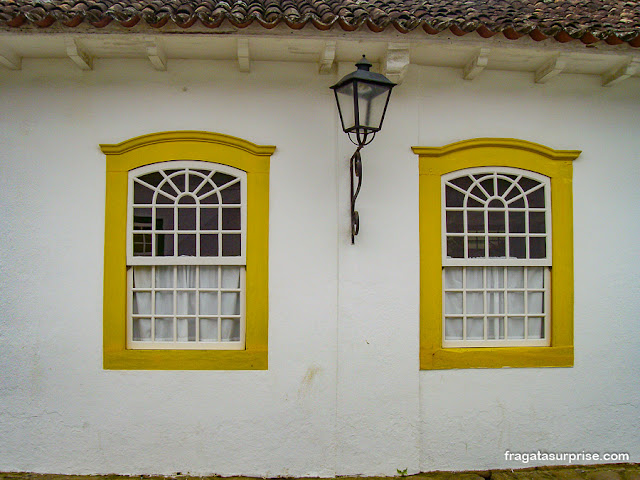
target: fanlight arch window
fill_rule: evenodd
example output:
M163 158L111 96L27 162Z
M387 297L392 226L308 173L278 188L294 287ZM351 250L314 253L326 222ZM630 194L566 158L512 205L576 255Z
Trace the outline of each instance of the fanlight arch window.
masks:
M140 167L129 172L127 228L127 265L129 289L127 333L127 348L138 349L243 349L245 336L246 206L246 173L238 169L208 162L186 161L171 161Z
M551 214L550 181L548 177L529 171L505 167L495 168L480 167L456 171L442 176L442 199L444 207L442 218L443 246L443 347L550 346L550 270L552 266L551 243Z

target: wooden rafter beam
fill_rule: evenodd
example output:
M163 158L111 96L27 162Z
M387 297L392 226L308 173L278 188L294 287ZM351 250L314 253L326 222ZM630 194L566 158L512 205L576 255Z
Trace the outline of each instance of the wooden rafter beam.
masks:
M490 49L484 47L479 49L479 50L463 68L463 78L466 80L473 80L485 69L488 64L488 60L490 52Z
M619 83L625 80L640 71L640 59L636 58L633 58L620 67L616 67L602 75L602 86L609 87Z
M80 69L85 70L92 70L93 66L93 60L86 50L80 45L76 39L68 39L66 42L66 51L67 55Z
M237 41L237 52L238 64L240 72L249 72L250 70L249 42L248 38L239 38Z
M383 73L390 80L398 84L402 83L407 73L410 62L410 43L388 43L387 47L387 51L382 65Z
M145 41L145 47L146 53L154 69L160 71L165 71L167 68L167 58L166 54L164 50L155 38L149 36Z
M0 45L0 63L7 68L13 70L21 70L21 58L12 50L7 47Z
M320 54L319 65L319 74L327 74L332 71L335 59L336 49L336 41L326 41L322 50Z
M565 57L557 56L552 58L543 64L535 73L534 78L536 83L542 84L559 75L562 71L566 69L567 61Z

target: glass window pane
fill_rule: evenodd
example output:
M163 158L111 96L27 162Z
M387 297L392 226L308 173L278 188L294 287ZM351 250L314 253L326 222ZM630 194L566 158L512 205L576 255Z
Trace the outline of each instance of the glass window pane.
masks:
M545 338L544 327L544 319L539 317L529 317L527 323L527 334L528 338L533 339L540 339Z
M468 258L474 258L485 257L485 237L467 237L468 245Z
M204 197L208 194L214 190L214 185L212 181L210 180L205 180L207 181L203 181L203 183L199 188L196 194L200 201L200 203L203 203L203 197ZM217 196L213 195L216 199L217 200ZM212 202L208 202L206 203L210 203ZM218 203L217 201L215 202Z
M539 314L544 313L544 296L543 292L529 292L527 301L528 303L527 307L528 313Z
M462 292L458 293L445 293L445 314L463 314L463 296Z
M240 294L237 292L223 292L221 295L221 315L240 315L240 301L239 303Z
M529 212L529 233L546 233L545 222L545 212Z
M196 292L190 292L178 291L176 300L177 314L180 315L196 315Z
M153 172L141 176L137 178L154 187L157 187L159 184L163 179L163 177L161 173L157 172Z
M135 204L152 204L153 194L155 192L144 185L134 181L134 196L133 200Z
M173 234L156 234L156 256L174 256L174 238Z
M486 287L489 289L500 288L504 288L504 267L485 267L486 273L486 280L487 284Z
M173 292L169 291L170 292L155 292L155 315L173 315Z
M200 256L218 256L218 234L200 234Z
M151 288L151 283L152 267L145 267L133 267L133 288Z
M508 339L524 339L524 317L508 317Z
M150 315L152 314L151 303L151 292L134 292L133 295L132 314L143 314Z
M196 208L178 208L178 230L196 230Z
M483 289L483 267L466 267L466 289Z
M474 180L469 176L467 175L463 175L465 176L458 177L449 181L449 183L453 184L460 188L464 191L467 191L471 185L472 185Z
M480 183L483 188L489 195L489 196L493 196L495 195L494 188L494 180L492 175L490 178L487 178L481 181Z
M464 237L453 237L449 236L447 239L447 256L450 258L464 258L464 248L463 243Z
M240 320L236 318L236 319L223 318L221 321L221 341L240 341Z
M221 266L222 284L222 288L229 289L236 289L240 288L240 267L234 266Z
M173 230L174 226L174 208L158 207L156 209L156 228L159 230Z
M196 234L179 234L178 237L178 256L196 256Z
M488 213L488 231L492 233L505 233L505 218L506 212L501 210L495 211L490 210Z
M217 190L212 192L202 193L200 197L199 198L200 204L209 205L215 205L219 204L221 199L220 194Z
M133 234L133 256L152 256L152 234L141 234Z
M525 314L524 296L524 292L508 292L508 313L520 313Z
M200 287L203 288L217 288L218 284L218 266L201 266L199 275Z
M445 188L446 206L449 207L462 207L464 200L464 193L461 192L447 185Z
M444 269L445 273L445 289L462 289L462 267L447 267Z
M487 200L487 197L483 191L476 185L476 186L471 189L470 194L477 198L479 201L484 202Z
M236 179L234 178L237 178L231 175L219 172L217 172L213 175L212 179L215 184L218 188L222 188L227 184Z
M529 289L544 288L544 267L527 267L527 284Z
M196 288L196 278L197 268L199 268L195 266L188 265L184 266L176 266L177 272L177 288Z
M134 208L133 219L133 230L152 230L152 208Z
M177 318L177 340L182 342L187 341L196 341L196 318Z
M218 208L211 208L201 207L200 212L200 230L218 230Z
M535 259L546 258L546 237L529 237L530 258Z
M223 204L240 204L240 184L241 183L237 182L230 186L226 187L221 191L222 201Z
M504 292L487 292L487 313L491 314L504 313L505 309L504 302Z
M200 321L200 341L218 341L218 320L214 319L202 318Z
M179 173L181 174L174 175L170 177L171 180L179 192L181 193L186 191L185 180L185 174L183 173Z
M159 189L158 192L164 194L162 196L167 198L171 198L174 203L176 197L180 192L175 189L172 184L168 181L165 181L159 185ZM158 195L159 198L161 195Z
M544 187L536 190L537 191L532 192L527 195L527 199L529 208L544 208L545 204Z
M467 329L467 333L466 338L472 340L480 340L484 339L484 318L467 318L467 324L466 322Z
M173 318L155 318L155 341L173 341L174 338L173 333Z
M240 208L225 208L221 211L223 212L222 223L222 228L225 230L241 230L241 221Z
M132 322L133 328L132 337L133 341L151 341L151 318L134 318Z
M462 340L463 338L462 332L463 328L463 322L462 318L447 318L445 321L445 339L450 340Z
M199 292L200 310L200 315L218 315L218 292Z
M239 256L241 253L241 234L226 234L222 236L222 252L223 256Z
M500 339L504 339L504 317L487 317L487 339L496 340Z
M390 89L386 86L373 84L368 84L358 81L356 83L358 102L358 119L360 126L378 129L381 124L384 111L390 93Z
M463 233L464 229L463 222L463 211L446 211L446 229L448 233Z
M353 83L348 83L333 91L335 92L344 131L345 130L355 127L355 113L353 95Z
M521 211L509 211L509 233L525 233L525 212Z
M174 266L156 266L155 269L156 272L155 285L156 288L172 288L174 280Z
M207 183L205 179L200 175L192 171L189 176L189 186L188 191L194 193L197 189L200 193L202 187Z
M506 255L506 241L505 237L489 237L489 257L494 258L504 258Z
M466 314L480 314L484 313L484 294L481 292L466 292Z
M507 284L508 288L524 288L524 267L507 267Z
M520 259L526 258L526 237L509 237L509 257L512 258L522 258Z
M484 211L467 211L467 231L471 233L485 233L484 216Z

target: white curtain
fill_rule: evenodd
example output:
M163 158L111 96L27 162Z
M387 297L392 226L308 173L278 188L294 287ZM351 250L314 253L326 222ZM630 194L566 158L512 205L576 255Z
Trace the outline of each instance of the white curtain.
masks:
M487 339L505 339L505 313L508 312L508 338L513 339L521 339L525 337L525 314L544 314L544 292L529 291L535 289L544 289L544 267L528 267L525 287L525 267L459 267L444 267L444 284L445 290L444 309L447 316L445 323L445 338L452 340L463 340L463 325L462 314L467 314L466 338L471 340L484 338L484 317L486 316ZM544 318L528 316L528 338L544 338ZM466 295L466 308L463 308L463 295ZM505 300L505 268L506 268L506 298ZM463 274L467 275L463 284ZM528 299L525 305L525 293Z
M133 288L150 289L143 292L133 292L132 314L155 315L155 341L173 341L174 321L176 322L177 341L196 341L196 317L185 317L199 314L200 324L200 339L204 341L218 341L218 322L220 322L220 341L238 341L240 337L240 318L225 318L225 316L240 316L240 266L155 266L155 289L169 289L167 291L151 291L153 267L133 267ZM151 318L133 318L133 340L151 340ZM152 312L152 294L155 294L155 312ZM198 289L199 291L186 291L182 289ZM224 291L230 289L239 290L234 292ZM199 286L197 280L199 274Z

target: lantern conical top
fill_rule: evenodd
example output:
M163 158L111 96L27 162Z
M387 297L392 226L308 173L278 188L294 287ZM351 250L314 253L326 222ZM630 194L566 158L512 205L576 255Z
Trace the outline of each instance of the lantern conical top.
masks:
M362 55L362 59L361 59L356 63L356 67L361 70L364 70L369 71L372 65L372 63L367 60L365 55Z

